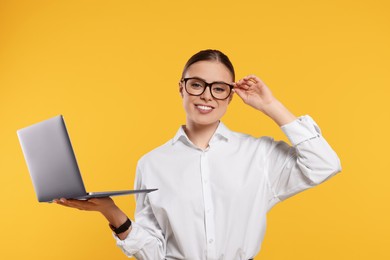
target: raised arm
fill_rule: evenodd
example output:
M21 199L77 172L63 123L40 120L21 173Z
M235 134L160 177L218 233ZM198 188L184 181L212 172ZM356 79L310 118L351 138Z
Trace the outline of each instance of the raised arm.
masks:
M326 180L335 174L341 171L341 165L338 156L324 138L319 127L310 116L304 116L297 118L274 97L268 87L256 76L250 75L234 83L234 90L245 103L260 111L275 121L281 128L288 138L292 146L282 141L275 141L270 138L263 138L263 146L267 155L265 159L265 163L270 186L275 198L270 204L270 206L295 194L320 183Z

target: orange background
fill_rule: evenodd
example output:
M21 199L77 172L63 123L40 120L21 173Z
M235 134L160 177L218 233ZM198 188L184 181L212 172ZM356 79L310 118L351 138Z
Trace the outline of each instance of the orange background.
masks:
M389 144L390 5L388 1L249 1L40 1L22 1L0 0L0 142L1 206L0 259L127 259L115 245L106 221L98 213L84 212L37 202L15 130L59 114L64 115L87 190L92 191L132 188L136 163L140 156L171 138L185 119L177 84L184 64L190 56L201 49L213 48L223 50L234 63L238 79L250 73L260 76L279 99L296 115L310 114L320 126L326 138L342 159L343 173L320 186L300 194L276 206L269 214L266 237L257 259L390 259L389 171L385 168ZM245 105L236 97L223 120L231 129L257 136L265 135L287 140L274 122ZM132 217L135 205L132 195L115 199L118 205Z

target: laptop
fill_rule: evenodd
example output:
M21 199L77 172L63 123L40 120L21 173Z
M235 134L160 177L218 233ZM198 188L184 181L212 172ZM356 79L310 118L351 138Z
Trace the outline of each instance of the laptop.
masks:
M63 198L83 200L93 198L125 195L139 193L149 193L158 189L127 190L103 192L95 192L87 193L81 175L65 124L62 114L54 117L27 127L17 131L18 136L33 184L35 192L39 202L51 202L55 199Z

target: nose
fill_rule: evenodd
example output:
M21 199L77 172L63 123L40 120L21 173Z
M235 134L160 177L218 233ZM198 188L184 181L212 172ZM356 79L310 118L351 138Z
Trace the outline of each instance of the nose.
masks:
M211 90L211 86L209 85L207 86L206 86L204 91L200 97L201 99L206 100L212 100Z

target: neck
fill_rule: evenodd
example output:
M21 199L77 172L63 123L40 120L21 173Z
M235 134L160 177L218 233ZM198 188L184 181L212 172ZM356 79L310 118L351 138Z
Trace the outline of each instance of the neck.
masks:
M202 149L206 149L208 146L210 140L217 128L219 124L219 121L216 122L209 125L200 125L192 123L187 121L187 123L184 129L188 137L191 141L193 144Z

